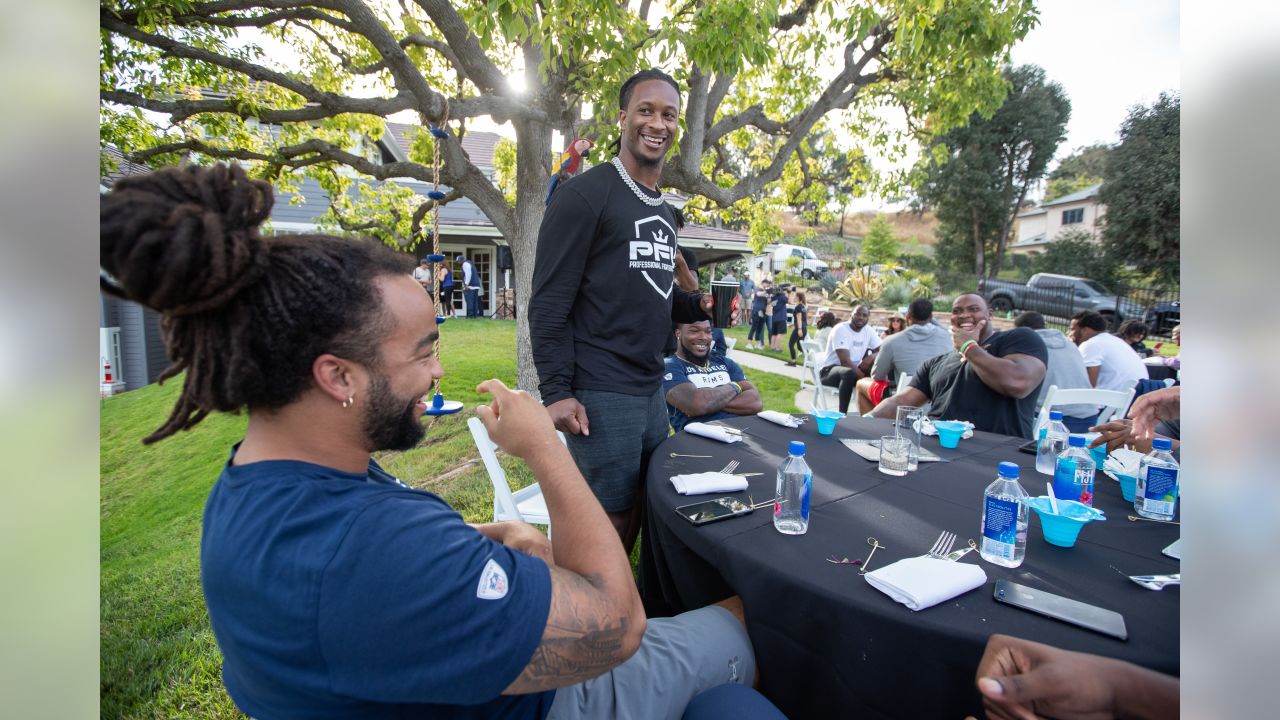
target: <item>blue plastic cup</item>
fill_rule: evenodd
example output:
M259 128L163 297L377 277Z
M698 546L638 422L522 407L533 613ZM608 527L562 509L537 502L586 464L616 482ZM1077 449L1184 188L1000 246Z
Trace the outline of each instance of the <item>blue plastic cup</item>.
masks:
M934 421L933 424L938 433L940 445L944 448L953 449L957 447L962 436L969 429L966 423L958 421Z
M1106 520L1101 511L1073 500L1057 500L1058 512L1054 513L1050 498L1046 496L1038 496L1023 501L1036 512L1040 519L1043 536L1047 543L1062 547L1073 547L1083 526L1093 520Z
M815 418L819 435L832 435L835 428L839 420L845 417L845 414L834 410L812 410L811 413Z
M1096 468L1101 469L1106 461L1107 453L1106 445L1104 444L1088 449L1095 463ZM1102 434L1099 433L1085 433L1086 447Z
M1131 502L1135 501L1137 476L1132 476L1121 474L1116 474L1124 500Z

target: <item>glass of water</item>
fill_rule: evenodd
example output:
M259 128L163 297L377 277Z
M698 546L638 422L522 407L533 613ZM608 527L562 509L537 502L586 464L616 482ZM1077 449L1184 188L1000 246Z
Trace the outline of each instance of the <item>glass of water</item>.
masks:
M910 441L897 435L883 436L879 444L880 451L878 468L880 472L893 476L906 476L908 468Z
M909 442L908 471L915 471L918 467L919 452L921 444L920 420L924 418L923 408L916 406L899 406L896 410L895 435Z

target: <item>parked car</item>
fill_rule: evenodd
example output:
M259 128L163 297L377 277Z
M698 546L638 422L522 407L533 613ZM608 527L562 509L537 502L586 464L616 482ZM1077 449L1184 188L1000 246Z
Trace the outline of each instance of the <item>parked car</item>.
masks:
M1094 280L1079 277L1038 272L1026 283L987 278L980 279L978 291L985 299L993 312L1026 311L1034 310L1048 316L1068 319L1083 310L1095 311L1106 317L1113 331L1123 320L1144 317L1144 309L1141 305L1118 296Z
M754 256L752 266L758 275L768 274L773 275L788 270L787 260L792 257L800 258L800 265L796 269L804 279L817 279L830 270L827 263L819 259L810 248L794 245L780 244L775 246L766 253Z
M1144 321L1152 335L1168 336L1174 327L1180 324L1180 300L1157 302L1146 310Z

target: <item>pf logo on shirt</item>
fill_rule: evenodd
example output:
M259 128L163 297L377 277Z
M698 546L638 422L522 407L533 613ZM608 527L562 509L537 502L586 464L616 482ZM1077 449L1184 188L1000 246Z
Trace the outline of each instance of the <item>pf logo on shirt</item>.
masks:
M494 559L489 559L483 569L477 589L477 598L495 600L506 596L508 589L508 580L504 569Z
M668 286L664 291L649 274L650 269L672 273L674 269L675 239L676 232L662 215L653 215L634 222L635 239L629 243L628 256L628 268L640 270L653 289L665 298L670 296L673 283L673 275L668 282Z

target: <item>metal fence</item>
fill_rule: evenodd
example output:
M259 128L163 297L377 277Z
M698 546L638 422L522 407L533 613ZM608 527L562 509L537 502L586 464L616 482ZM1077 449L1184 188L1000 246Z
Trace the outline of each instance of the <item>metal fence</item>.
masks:
M1020 311L1033 310L1042 313L1048 326L1066 330L1072 317L1082 310L1097 310L1112 320L1112 331L1124 320L1137 320L1146 325L1149 337L1168 339L1172 329L1180 323L1180 287L1151 284L1123 284L1110 287L1104 296L1082 293L1073 282L1055 286L1051 284L1033 288L1018 283L975 277L973 287L986 298L993 312L1000 316L1015 317Z

